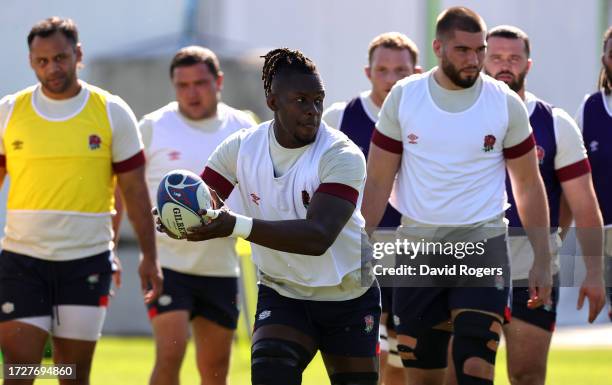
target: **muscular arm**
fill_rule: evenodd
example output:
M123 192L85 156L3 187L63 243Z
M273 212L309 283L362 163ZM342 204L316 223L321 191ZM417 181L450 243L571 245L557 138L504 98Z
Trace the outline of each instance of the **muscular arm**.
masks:
M398 81L384 101L376 127L372 137L367 163L367 176L362 205L362 213L366 221L366 229L370 235L378 225L384 213L393 185L395 177L399 169L403 150L401 127L398 117L399 113L399 107L403 90Z
M117 175L118 185L122 195L129 219L133 226L139 241L139 244L144 257L148 259L155 260L156 256L153 219L151 212L151 205L145 181L145 172L144 165L133 170L122 173Z
M543 182L538 169L536 157L535 147L520 157L505 160L510 178L519 216L534 251L534 260L529 277L529 283L530 299L527 306L534 308L549 303L552 284L551 261L551 254L549 240L549 210Z
M563 193L566 198L567 204L575 218L577 237L580 243L587 274L579 292L578 308L582 307L585 297L589 298L589 312L588 321L593 322L605 304L605 295L603 277L603 223L593 186L590 173L562 182Z
M559 216L559 220L560 236L562 241L565 240L570 227L573 220L573 216L570 208L564 194L562 194L560 198Z
M522 223L527 233L534 250L536 257L536 261L544 263L550 263L549 227L549 212L544 184L538 170L535 149L533 149L520 157L506 160L506 165L511 181L513 193L517 206L517 210Z
M155 246L155 238L153 218L151 214L151 205L145 181L145 169L143 165L135 169L117 174L117 178L118 184L129 219L137 236L143 259L147 271L140 271L143 291L147 291L147 285L151 285L151 291L145 294L145 300L149 302L158 296L161 292L161 275L157 258Z
M367 177L364 192L364 196L361 210L366 222L366 230L370 235L378 225L384 214L393 185L396 174L400 166L401 154L390 152L383 149L372 143L370 147L367 165Z
M355 206L346 200L326 193L319 192L314 194L308 209L306 219L300 220L270 221L254 219L251 234L246 240L273 249L291 253L311 255L321 255L331 246L355 210Z
M603 253L603 224L592 182L590 173L562 183L563 192L569 208L575 219L577 231L577 236L580 243L586 267L588 272L601 276L603 269L603 261L602 257Z
M115 213L112 217L112 221L113 239L114 247L117 248L118 246L120 226L123 217L123 213L124 209L121 194L119 187L117 187L114 194L115 196Z
M268 248L291 253L310 255L321 255L331 246L355 210L354 204L342 198L323 192L315 192L308 208L306 219L285 220L277 221L254 219L250 235L245 239L249 241ZM186 238L190 241L201 241L215 238L231 236L236 222L236 214L225 211L221 211L216 219L207 224L189 229L190 232Z

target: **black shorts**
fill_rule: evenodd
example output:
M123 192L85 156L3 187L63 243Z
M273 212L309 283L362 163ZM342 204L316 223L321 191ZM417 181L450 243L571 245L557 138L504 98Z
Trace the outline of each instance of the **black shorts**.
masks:
M176 310L187 310L190 314L190 320L199 315L226 328L234 330L237 326L239 312L238 289L238 277L217 277L186 274L163 268L164 281L162 293L158 299L147 306L149 317L153 318L158 314Z
M380 288L381 294L381 298L382 312L385 313L391 313L392 309L392 300L393 288L391 287L382 287Z
M505 235L487 239L485 253L472 260L472 267L485 266L488 262L495 266L502 266L504 274L499 277L492 276L484 278L465 276L457 279L442 277L425 278L414 286L400 286L394 287L393 296L393 317L395 328L398 334L415 336L451 318L451 310L458 309L473 309L498 314L502 319L510 317L510 297L509 266ZM429 281L440 285L420 286L423 282ZM433 257L429 257L428 261L433 261ZM409 283L410 277L404 282ZM418 255L416 261L420 260Z
M5 321L29 317L54 316L53 307L61 305L108 306L112 272L112 258L109 250L93 256L67 261L49 261L3 250L0 254L0 321Z
M377 285L371 287L360 297L344 301L322 301L302 300L285 297L267 286L259 285L257 308L254 329L267 325L280 324L292 327L309 336L315 341L319 350L323 353L354 357L373 357L378 354L379 324L381 311L380 300L380 291Z
M554 285L551 292L552 305L548 306L541 306L535 309L528 309L527 304L529 297L528 280L513 281L512 298L511 311L512 317L541 328L551 332L555 329L557 313L556 311L559 299L559 278L556 274L553 279Z
M492 287L442 288L431 288L418 287L414 288L395 288L393 318L397 333L414 336L451 318L451 309L474 309L494 313L505 319L509 319L510 315L509 300L509 288L505 287L499 288Z

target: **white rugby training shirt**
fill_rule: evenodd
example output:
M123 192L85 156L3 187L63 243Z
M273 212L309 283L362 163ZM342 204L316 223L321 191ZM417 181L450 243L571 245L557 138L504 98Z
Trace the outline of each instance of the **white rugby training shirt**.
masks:
M216 116L199 121L192 121L181 115L176 102L171 103L145 116L140 123L146 150L146 175L151 201L155 204L157 191L160 181L167 172L176 169L187 169L197 174L201 174L209 157L220 143L227 137L243 128L255 125L253 119L247 114L221 103L218 104ZM220 238L198 243L190 243L183 240L175 240L161 233L156 233L156 242L161 266L178 272L196 275L217 276L237 276L239 268L234 238ZM225 203L234 211L241 211L240 199L235 193Z
M402 154L401 167L390 203L410 220L429 225L469 225L500 217L508 206L505 188L505 158L514 158L522 156L533 148L534 144L525 107L518 96L503 83L481 74L480 79L473 87L480 87L480 92L472 105L459 112L449 112L439 107L431 95L430 82L433 78L434 69L424 74L412 76L396 83L383 105L373 140L376 145L388 151ZM508 111L509 103L519 104L524 124L511 124Z

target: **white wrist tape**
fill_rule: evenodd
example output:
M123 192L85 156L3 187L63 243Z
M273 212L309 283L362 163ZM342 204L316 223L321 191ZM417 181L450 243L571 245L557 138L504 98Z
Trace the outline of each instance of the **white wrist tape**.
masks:
M253 223L253 219L236 213L231 213L236 217L236 221L231 237L240 237L246 239L250 234L252 229Z

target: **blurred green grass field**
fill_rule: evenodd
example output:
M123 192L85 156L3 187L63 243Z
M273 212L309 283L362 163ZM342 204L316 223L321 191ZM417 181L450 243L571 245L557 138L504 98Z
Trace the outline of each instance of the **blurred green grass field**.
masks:
M154 344L151 338L131 338L103 337L97 347L92 374L92 385L112 384L123 385L135 385L146 384L153 364L154 354ZM560 385L612 385L612 349L587 350L553 349L550 354L547 384ZM249 343L245 340L239 341L234 346L230 375L230 385L250 385ZM303 379L303 385L320 385L329 384L321 358L317 356L306 370ZM195 363L195 352L191 342L181 372L181 384L198 384L199 379ZM498 355L498 366L496 372L496 384L509 384L505 374L505 352L502 347ZM49 380L38 380L35 384L44 385Z

